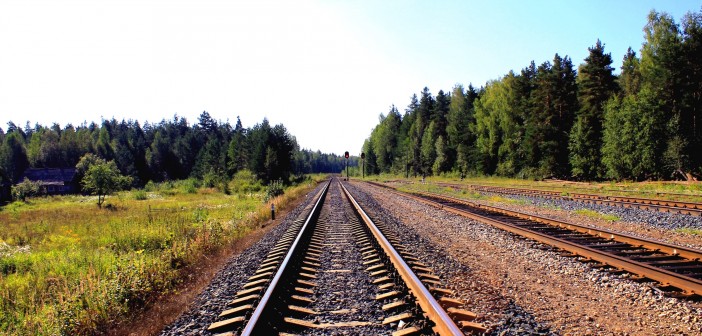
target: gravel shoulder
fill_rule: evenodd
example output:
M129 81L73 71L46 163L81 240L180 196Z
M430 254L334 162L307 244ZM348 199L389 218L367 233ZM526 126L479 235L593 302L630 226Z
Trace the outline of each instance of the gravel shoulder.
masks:
M570 335L698 335L702 330L702 311L698 304L665 297L647 284L636 283L597 269L590 268L587 264L565 257L545 246L456 215L451 214L363 183L351 183L359 190L363 190L385 209L387 216L408 228L408 232L422 237L457 263L465 274L451 277L451 283L458 289L467 289L464 299L472 303L472 310L484 316L484 320L498 331L500 325L511 324L508 334L514 334L514 319L526 320L523 333L544 333L533 325L544 324L552 333ZM620 224L619 230L636 230L636 224ZM516 307L525 313L516 315L506 307ZM648 230L657 225L648 223ZM531 316L536 323L528 322ZM672 234L668 239L678 239ZM645 228L640 234L646 234Z

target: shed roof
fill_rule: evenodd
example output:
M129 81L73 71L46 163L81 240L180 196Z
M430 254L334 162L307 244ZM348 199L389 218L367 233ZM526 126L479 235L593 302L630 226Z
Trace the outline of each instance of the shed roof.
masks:
M71 182L74 180L76 173L76 168L30 168L25 171L22 179L27 178L32 181L53 182Z

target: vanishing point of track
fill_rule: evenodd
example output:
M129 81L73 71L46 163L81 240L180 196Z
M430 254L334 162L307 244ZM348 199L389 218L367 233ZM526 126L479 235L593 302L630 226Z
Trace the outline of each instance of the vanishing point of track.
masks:
M672 295L699 297L702 293L702 251L641 238L597 228L575 224L490 206L483 205L457 198L426 192L404 193L386 185L371 183L376 186L387 188L393 192L448 211L497 227L515 234L553 246L568 252L570 256L577 257L596 262L602 267L616 273L631 273L634 280L652 280L659 283L659 288L670 291Z
M217 322L211 324L208 330L216 334L237 335L283 335L298 334L313 335L329 333L341 329L353 334L429 335L460 335L486 331L483 326L473 321L477 315L465 309L465 303L454 298L455 293L442 287L441 279L431 269L409 253L398 238L382 222L375 223L341 182L330 180L271 250L255 272L231 301L228 309L221 313ZM343 301L350 297L371 302L351 308L331 310L324 300ZM344 315L353 316L353 310L365 310L367 319L347 320ZM342 279L356 275L354 281ZM365 294L370 289L374 296ZM334 284L341 279L342 285Z

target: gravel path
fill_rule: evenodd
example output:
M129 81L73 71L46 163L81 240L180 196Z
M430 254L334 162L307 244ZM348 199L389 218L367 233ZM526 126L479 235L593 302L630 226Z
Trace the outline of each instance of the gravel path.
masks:
M590 267L586 264L563 256L547 247L488 226L423 204L362 183L352 183L355 189L364 191L380 205L386 210L381 210L378 216L387 218L388 222L396 222L403 235L416 236L418 250L426 249L439 260L445 259L455 266L449 266L445 276L456 289L464 293L464 299L470 302L473 311L483 315L486 324L492 325L494 334L523 334L550 333L572 335L699 335L702 331L702 311L697 304L666 297L646 284L635 283ZM438 273L441 267L434 266Z
M223 269L219 271L211 283L197 298L192 304L190 309L179 317L175 322L162 330L161 335L192 335L197 334L210 335L207 329L220 313L225 310L227 304L236 293L240 290L247 280L255 271L260 263L275 243L290 225L300 216L302 212L324 185L320 184L315 190L307 194L305 200L298 206L287 214L281 223L269 232L257 243L231 259Z

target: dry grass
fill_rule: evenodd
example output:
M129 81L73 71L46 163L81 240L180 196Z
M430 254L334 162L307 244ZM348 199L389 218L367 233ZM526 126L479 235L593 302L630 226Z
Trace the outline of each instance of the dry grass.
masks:
M574 213L587 217L595 219L599 219L609 221L617 221L621 219L618 216L614 215L601 213L593 210L587 209L579 209L574 211Z
M145 200L141 192L126 192L108 198L111 209L98 209L91 197L71 196L32 199L29 204L13 203L0 210L0 334L19 335L93 334L102 332L154 298L177 288L182 280L182 270L206 255L215 253L257 228L270 216L270 205L262 202L262 191L226 195L214 189L193 189L192 180L149 187ZM312 181L290 189L284 194L272 200L279 209L312 187Z

